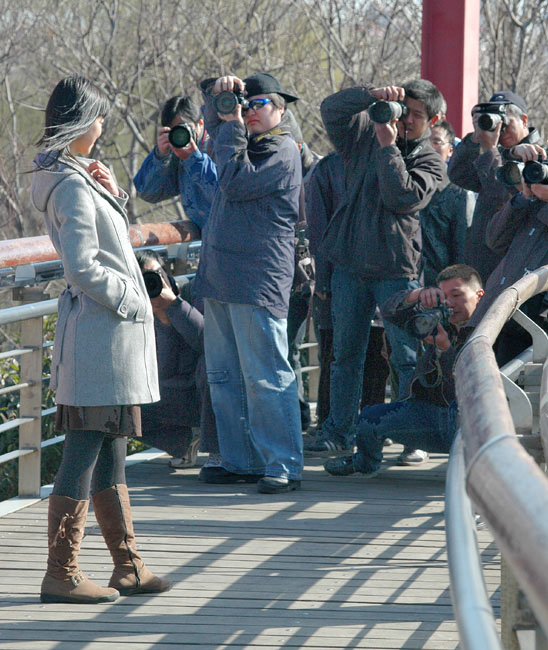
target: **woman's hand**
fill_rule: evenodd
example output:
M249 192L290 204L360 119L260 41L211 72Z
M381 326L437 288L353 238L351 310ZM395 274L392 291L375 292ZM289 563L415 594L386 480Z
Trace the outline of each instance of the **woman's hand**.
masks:
M116 196L120 196L120 190L115 182L109 169L99 161L93 161L88 167L88 171L93 178L113 195Z

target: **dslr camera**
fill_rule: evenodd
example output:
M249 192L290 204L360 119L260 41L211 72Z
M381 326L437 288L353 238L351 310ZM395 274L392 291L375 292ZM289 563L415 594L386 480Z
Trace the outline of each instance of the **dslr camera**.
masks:
M514 187L523 183L528 185L535 184L548 184L548 161L532 161L522 162L515 160L509 160L496 170L497 180L508 187Z
M368 111L370 119L374 122L380 124L385 124L390 122L393 120L400 120L408 114L408 109L405 103L401 101L391 101L379 100L370 105Z
M143 278L148 295L152 299L158 297L161 293L164 285L162 278L162 272L160 268L156 270L148 270L143 272Z
M426 309L417 302L413 309L413 313L406 321L404 327L405 331L413 337L421 340L437 333L437 328L440 323L446 331L450 332L450 318L452 314L452 310L443 303L439 303L437 307Z
M190 124L184 123L174 125L168 133L168 140L174 148L182 148L188 145L191 140L195 139L195 133L193 128Z
M248 109L248 102L242 91L235 92L227 91L222 91L212 97L213 106L218 113L223 114L231 114L236 108L238 104L242 106L242 110L244 111Z
M506 105L504 104L486 102L484 103L477 104L475 108L475 113L479 113L480 115L478 119L478 127L485 131L494 131L500 122L503 129L508 123L508 118L506 112Z

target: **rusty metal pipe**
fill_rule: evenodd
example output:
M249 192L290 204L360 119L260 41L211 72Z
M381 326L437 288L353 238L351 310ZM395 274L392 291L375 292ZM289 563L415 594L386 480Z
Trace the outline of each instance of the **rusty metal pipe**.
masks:
M131 243L134 248L161 244L166 245L200 240L200 230L196 225L188 221L155 223L135 224L130 226L129 233ZM0 241L0 268L13 267L27 264L57 260L58 256L48 235L11 240Z

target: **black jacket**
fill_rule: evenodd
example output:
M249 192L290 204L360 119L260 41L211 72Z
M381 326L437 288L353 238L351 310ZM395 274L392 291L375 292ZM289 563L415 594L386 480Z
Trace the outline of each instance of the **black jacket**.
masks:
M487 246L485 236L486 230L491 218L515 192L510 190L497 180L496 171L502 164L503 155L505 150L501 147L480 154L480 145L471 141L472 134L468 134L456 148L450 160L448 172L450 180L461 187L478 193L476 205L471 226L467 232L465 247L465 262L476 269L485 283L491 273L500 261L501 256ZM543 144L537 129L530 129L529 135L519 143Z
M458 352L464 343L469 332L466 328L457 329L451 325L449 333L453 341L451 347L445 352L430 344L419 345L415 372L404 394L403 400L412 397L424 400L439 406L449 406L456 398L455 385L453 375L453 366ZM414 313L416 303L406 304L405 299L410 292L406 289L395 294L381 307L382 317L402 329L409 317Z
M420 252L420 231L418 211L425 207L440 184L444 175L444 164L425 135L423 139L381 148L366 109L376 100L369 91L373 86L348 88L328 97L322 102L321 112L329 137L344 161L346 194L344 202L331 221L322 244L331 261L366 279L381 280L417 277Z

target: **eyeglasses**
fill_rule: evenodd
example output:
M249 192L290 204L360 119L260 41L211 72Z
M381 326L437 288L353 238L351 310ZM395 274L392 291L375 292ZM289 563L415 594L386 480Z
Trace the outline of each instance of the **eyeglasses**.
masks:
M257 98L259 99L254 99L249 101L247 110L251 109L255 111L259 110L267 104L272 102L272 100L268 98Z

